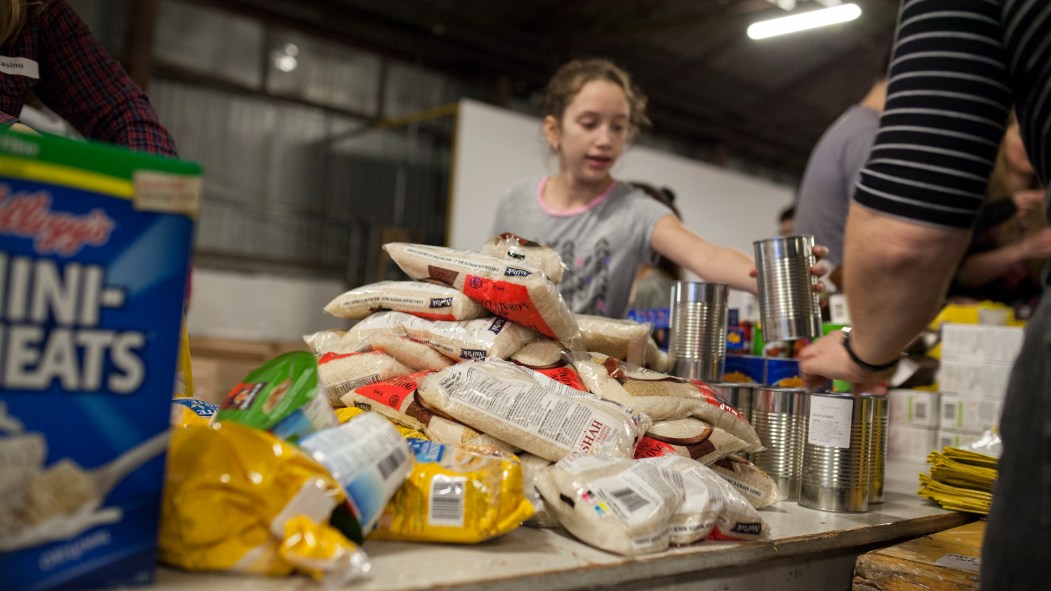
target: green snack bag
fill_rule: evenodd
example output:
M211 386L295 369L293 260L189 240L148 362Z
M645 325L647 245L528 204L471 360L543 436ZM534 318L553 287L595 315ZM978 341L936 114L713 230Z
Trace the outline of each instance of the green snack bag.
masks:
M319 395L323 390L319 385L317 363L313 355L303 350L284 354L269 361L252 372L227 395L215 417L218 422L230 421L270 432L281 439L294 443L317 431L338 426L338 421L326 395Z

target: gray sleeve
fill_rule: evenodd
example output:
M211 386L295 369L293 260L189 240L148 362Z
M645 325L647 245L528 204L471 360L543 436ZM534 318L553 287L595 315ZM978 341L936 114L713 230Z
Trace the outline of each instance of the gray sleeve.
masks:
M878 130L878 123L859 129L845 146L843 163L847 181L846 192L852 201L862 171L874 143Z

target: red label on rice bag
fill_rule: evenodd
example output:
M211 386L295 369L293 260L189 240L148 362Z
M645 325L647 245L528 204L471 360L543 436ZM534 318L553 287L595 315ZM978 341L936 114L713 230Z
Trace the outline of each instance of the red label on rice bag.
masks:
M432 313L415 311L407 311L405 312L411 314L414 316L434 321L459 321L453 314Z
M468 296L477 301L494 314L532 328L549 337L557 338L531 300L526 286L503 281L494 280L474 275L467 275L464 283L463 292Z
M530 368L556 381L575 389L586 392L588 391L586 387L580 379L576 371L566 365L565 367L545 368L540 369L531 367Z
M710 404L717 407L721 410L732 414L742 421L749 422L737 409L721 400L716 392L704 382L697 380L688 380L690 384L694 386L702 396L705 401Z
M664 456L676 454L676 449L673 445L653 438L648 436L644 436L640 438L635 450L634 459L639 459Z
M412 374L374 383L355 389L354 393L368 398L396 410L400 410L405 398L415 392L421 379L433 371L423 371Z
M341 353L329 352L324 354L318 358L317 363L320 365L330 362L354 356L356 355L371 354L371 350L366 352Z

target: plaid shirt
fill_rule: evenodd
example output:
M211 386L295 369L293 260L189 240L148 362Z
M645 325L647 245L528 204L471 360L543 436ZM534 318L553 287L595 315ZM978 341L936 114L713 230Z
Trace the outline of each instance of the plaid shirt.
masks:
M85 137L159 155L176 156L176 150L172 137L162 125L143 91L93 37L87 27L64 0L53 0L41 11L30 10L24 27L17 36L0 46L0 124L9 125L16 122L28 93L32 92L49 108L66 120ZM37 65L38 77L32 75L32 61ZM31 75L13 73L21 69Z

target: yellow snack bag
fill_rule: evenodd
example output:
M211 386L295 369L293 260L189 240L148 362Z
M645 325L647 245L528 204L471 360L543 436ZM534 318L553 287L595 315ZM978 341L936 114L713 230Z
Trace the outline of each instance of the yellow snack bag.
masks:
M411 438L409 442L417 460L406 482L389 501L370 539L467 543L477 543L509 532L535 513L533 505L526 499L520 461L512 454L480 446L443 444Z
M185 428L191 426L207 426L211 421L220 407L216 404L193 398L176 396L172 402L171 426L176 429Z
M329 574L341 582L364 571L360 565L365 563L358 547L327 522L332 511L346 500L344 491L324 467L296 447L266 432L229 421L203 426L195 425L173 430L163 497L158 556L165 563L188 570L223 571L279 576L303 569L316 577ZM288 559L291 555L311 557L310 563Z
M417 430L392 420L388 417L386 417L405 439L430 439L426 435ZM334 409L337 419L341 424L346 422L362 413L369 411L356 407L341 407Z

